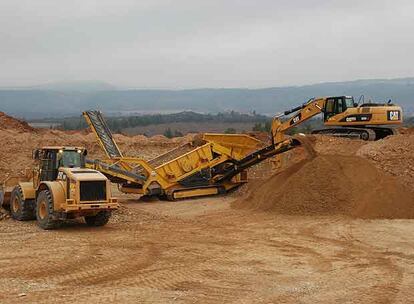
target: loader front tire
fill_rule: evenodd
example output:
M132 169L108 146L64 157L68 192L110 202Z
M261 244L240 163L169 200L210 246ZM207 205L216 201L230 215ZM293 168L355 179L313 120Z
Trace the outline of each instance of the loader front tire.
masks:
M24 200L23 197L23 193L22 189L18 184L13 190L11 194L10 203L10 209L11 215L15 220L24 221L31 220L35 219L34 207L34 203L33 200Z
M99 211L96 215L92 216L85 216L85 221L88 226L103 226L107 224L111 216L111 211L103 210L104 211Z
M38 194L36 202L36 215L38 226L43 229L48 230L57 228L59 224L59 221L54 219L53 216L54 209L52 196L49 190L43 190Z

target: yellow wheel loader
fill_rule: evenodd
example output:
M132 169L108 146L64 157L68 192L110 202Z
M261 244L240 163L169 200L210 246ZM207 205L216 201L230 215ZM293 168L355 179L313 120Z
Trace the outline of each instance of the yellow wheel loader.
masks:
M87 224L91 226L103 226L108 222L112 211L118 208L117 200L111 197L110 182L103 174L95 170L85 168L85 157L87 153L86 149L75 147L44 147L33 152L33 157L35 161L35 165L32 171L27 170L25 177L10 177L1 185L0 194L0 207L9 208L12 218L23 221L36 219L39 226L44 229L50 229L57 228L62 220L84 217Z

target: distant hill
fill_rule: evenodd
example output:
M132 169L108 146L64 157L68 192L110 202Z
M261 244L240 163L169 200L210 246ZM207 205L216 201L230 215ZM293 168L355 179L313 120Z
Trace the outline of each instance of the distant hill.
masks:
M262 114L273 114L285 110L302 103L312 97L318 96L341 95L352 95L358 98L361 94L365 95L365 102L370 98L376 101L386 101L390 99L403 107L407 115L414 115L414 78L401 78L399 79L380 79L325 83L302 86L280 87L257 89L199 89L177 90L139 89L117 89L110 85L102 83L90 82L63 84L56 84L27 88L0 89L0 110L18 117L23 117L29 119L47 117L60 117L80 114L82 110L91 109L99 109L110 115L127 115L145 113L166 113L177 112L185 110L206 113L215 113L233 110L243 113L255 111Z
M104 82L98 81L72 81L68 82L57 82L40 85L31 88L33 89L58 91L65 92L88 92L101 91L116 90L117 88L110 84Z

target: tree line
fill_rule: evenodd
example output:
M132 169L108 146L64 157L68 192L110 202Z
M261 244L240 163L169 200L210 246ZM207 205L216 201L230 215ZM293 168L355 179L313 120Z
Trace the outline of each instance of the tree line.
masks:
M120 132L124 129L152 125L173 123L180 122L212 122L241 123L245 122L263 124L268 123L271 119L270 117L255 113L246 114L233 111L214 114L205 114L188 111L168 114L151 114L135 116L111 117L105 117L108 125L113 132ZM87 124L83 118L69 117L71 118L65 118L59 121L61 127L60 128L64 130L78 130L87 128Z

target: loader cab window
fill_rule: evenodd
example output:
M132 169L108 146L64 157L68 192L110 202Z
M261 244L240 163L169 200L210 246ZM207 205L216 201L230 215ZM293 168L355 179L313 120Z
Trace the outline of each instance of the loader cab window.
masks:
M347 100L350 98L340 97L333 97L327 99L324 110L324 119L325 121L332 117L345 111L348 107L348 105L351 105L351 100L352 102L352 108L353 106L353 99Z
M58 168L62 167L71 168L84 167L84 158L83 154L81 150L59 150L58 155L57 153Z

